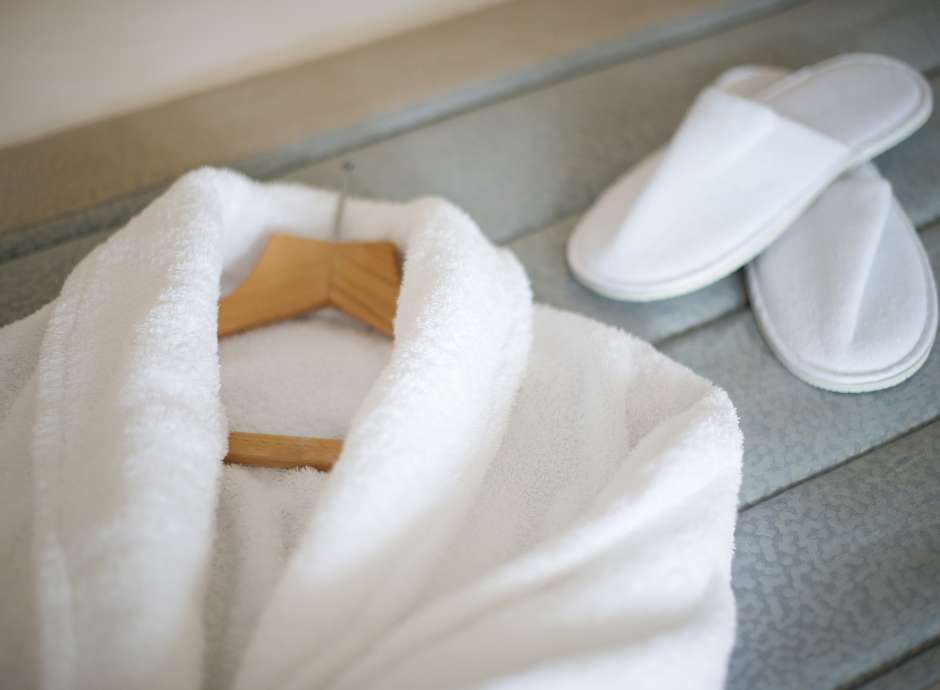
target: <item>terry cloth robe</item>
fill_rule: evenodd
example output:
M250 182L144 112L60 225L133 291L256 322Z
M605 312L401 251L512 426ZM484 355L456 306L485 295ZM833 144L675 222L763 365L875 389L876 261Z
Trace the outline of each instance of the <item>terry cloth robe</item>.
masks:
M337 197L329 192L288 184L259 184L231 171L204 169L187 175L76 266L55 302L0 331L0 674L4 687L97 690L294 689L720 688L733 640L735 619L730 573L742 444L734 410L724 392L635 338L585 318L533 304L526 276L512 252L492 246L467 215L444 201L428 199L406 204L354 201L348 204L343 240L392 240L405 256L394 342L334 312L322 312L222 340L216 334L218 298L246 278L271 231L328 238ZM223 466L228 430L345 438L345 448L332 473Z

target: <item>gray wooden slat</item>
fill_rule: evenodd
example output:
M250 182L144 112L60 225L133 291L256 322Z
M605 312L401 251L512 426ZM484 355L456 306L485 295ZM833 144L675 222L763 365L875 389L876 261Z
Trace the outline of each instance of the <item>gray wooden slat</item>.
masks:
M940 461L940 421L744 512L738 521L733 577L739 612L738 642L731 660L729 687L733 690L795 690L833 688L880 668L940 634ZM911 673L925 679L928 674Z
M737 407L745 440L745 462L741 498L742 504L750 504L871 448L940 414L940 356L935 349L922 369L908 381L896 387L870 394L850 395L825 392L800 382L779 363L759 333L750 311L743 311L698 330L664 343L661 350L725 389ZM940 225L934 225L922 234L935 274L940 274Z
M359 149L345 157L355 163L358 189L368 195L402 200L429 193L445 196L467 210L493 239L503 242L585 209L611 181L669 138L697 93L723 70L745 63L774 64L794 68L848 51L879 51L898 57L925 71L940 66L940 7L935 0L834 0L811 2L729 30L495 104ZM903 200L916 218L935 216L940 202L936 194L922 183L905 190ZM324 185L335 185L339 159L330 159L287 175L289 179ZM925 172L937 165L929 158ZM920 214L921 204L933 210Z
M112 231L101 231L4 263L0 269L0 327L31 314L56 297L69 273L84 256L110 235Z
M911 658L896 668L874 679L855 686L854 690L937 690L940 686L940 640L937 644Z
M846 51L873 50L895 55L926 71L940 64L940 10L934 0L814 0L741 26L482 107L361 148L342 157L357 162L357 192L397 200L431 193L446 196L469 211L494 240L504 241L585 209L610 181L668 138L696 93L722 70L741 63L758 62L797 67ZM104 227L100 222L119 223L147 202L157 190L144 190L121 200L32 229L0 235L0 258L12 256ZM337 157L292 172L288 177L316 184L336 185ZM265 177L286 164L275 151L236 166ZM341 149L364 144L363 137L343 140ZM314 140L301 145L325 155ZM917 199L902 198L913 207Z
M123 225L165 189L145 190L113 200L77 214L67 215L36 225L0 233L0 271L6 270L6 262L15 260L30 253L42 251L61 243L78 240L87 235L109 229L115 229Z

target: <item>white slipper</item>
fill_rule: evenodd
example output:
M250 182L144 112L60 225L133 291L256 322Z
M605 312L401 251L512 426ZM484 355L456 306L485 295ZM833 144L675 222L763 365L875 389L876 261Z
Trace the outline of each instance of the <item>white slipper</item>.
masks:
M912 224L892 194L891 187L869 163L835 181L778 241L747 267L747 285L754 316L771 349L792 374L814 386L837 392L866 392L894 386L912 375L925 363L934 341L938 323L937 293L928 257Z
M744 265L777 239L831 182L847 170L883 152L911 134L925 122L931 111L931 90L921 75L903 63L883 56L859 54L839 57L785 76L754 96L741 96L720 83L704 89L666 150L652 155L613 184L581 220L568 242L568 261L574 273L585 285L610 298L644 301L680 295L714 282Z
M755 318L772 351L794 375L812 385L835 392L865 392L891 387L910 377L924 364L931 350L938 327L938 298L930 263L918 234L873 164L867 164L843 175L820 195L786 232L747 267L747 286ZM761 91L788 75L784 70L761 67L741 67L725 73L717 82L720 87L744 95Z
M938 297L930 263L916 230L873 164L868 164L840 176L793 224L786 233L747 267L747 288L756 321L771 349L792 374L812 385L836 392L867 392L894 386L912 376L925 363L934 342L938 325ZM723 75L718 84L740 93L761 89L787 74L770 68L739 68Z

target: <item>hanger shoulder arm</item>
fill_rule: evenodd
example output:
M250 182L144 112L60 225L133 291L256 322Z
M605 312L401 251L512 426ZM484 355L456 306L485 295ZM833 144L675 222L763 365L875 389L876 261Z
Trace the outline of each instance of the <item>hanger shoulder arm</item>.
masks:
M333 248L330 243L286 235L273 235L266 246L261 257L245 281L219 302L218 333L220 337L292 317L325 306L329 301Z
M401 282L401 271L394 245L382 243L341 244L334 261L330 292L330 303L351 316L375 328L386 335L392 336Z

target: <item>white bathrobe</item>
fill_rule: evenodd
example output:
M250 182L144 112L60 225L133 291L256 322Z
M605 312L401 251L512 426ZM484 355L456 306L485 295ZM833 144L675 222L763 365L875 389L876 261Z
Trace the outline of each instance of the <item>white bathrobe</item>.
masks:
M255 183L230 171L202 170L187 175L77 266L54 303L0 331L0 674L2 687L136 690L230 688L238 690L516 688L719 688L735 633L730 571L742 445L734 410L724 392L627 334L575 315L533 305L525 274L512 253L492 246L467 215L440 199L400 204L354 201L348 205L343 240L390 239L406 258L393 342L333 312L323 312L223 340L216 337L217 300L246 277L271 231L328 237L336 196L297 185ZM222 467L228 430L345 437L345 449L332 473Z

